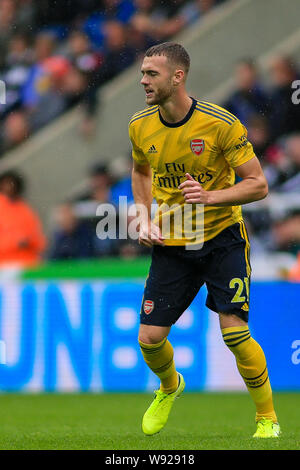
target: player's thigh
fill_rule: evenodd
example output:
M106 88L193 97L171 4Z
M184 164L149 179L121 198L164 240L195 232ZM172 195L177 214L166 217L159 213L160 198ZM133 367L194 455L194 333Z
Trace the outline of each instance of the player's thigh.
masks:
M183 256L177 255L183 251L176 247L164 247L154 246L152 256L152 261L148 277L146 281L145 286L140 315L140 320L141 324L154 326L169 327L177 321L177 320L190 304L199 290L200 286L199 281L195 275L193 266L185 261Z
M224 247L220 247L215 250L210 258L206 272L206 282L208 291L207 302L207 306L218 313L222 314L221 325L234 326L238 326L237 318L241 319L243 323L248 321L249 306L250 284L251 268L249 260L249 246L248 239L244 238L243 234L237 226L231 229L228 245Z

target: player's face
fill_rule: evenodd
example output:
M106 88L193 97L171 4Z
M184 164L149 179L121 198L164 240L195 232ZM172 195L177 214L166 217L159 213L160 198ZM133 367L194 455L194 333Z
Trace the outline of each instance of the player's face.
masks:
M146 104L151 105L162 104L171 97L174 92L175 88L173 84L174 71L170 65L166 57L167 56L159 56L145 57L141 68L142 76L141 83L144 87L146 95Z

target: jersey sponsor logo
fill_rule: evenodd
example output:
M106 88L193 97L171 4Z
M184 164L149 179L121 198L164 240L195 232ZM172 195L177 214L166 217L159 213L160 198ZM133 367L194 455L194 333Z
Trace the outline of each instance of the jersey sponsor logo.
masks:
M240 143L238 143L235 147L236 150L238 150L247 145L248 141L246 134L245 133L240 137L239 138Z
M149 315L153 310L154 308L154 301L150 300L145 300L144 305L144 310L145 314Z
M192 152L196 155L198 156L202 154L205 148L205 143L203 139L192 139L190 143Z
M155 147L155 145L151 145L151 146L148 151L147 153L149 153L154 154L152 153L157 153L157 151Z
M242 148L247 145L248 141L247 140L241 143L236 145L235 148L237 150L241 149Z
M168 169L168 176L159 175L157 171L153 171L153 183L156 187L165 188L172 188L177 189L179 185L183 182L185 178L185 174L181 175L177 175L172 173ZM207 172L202 172L197 175L197 174L190 173L192 177L201 184L211 181L213 178L213 174L209 171L205 171Z

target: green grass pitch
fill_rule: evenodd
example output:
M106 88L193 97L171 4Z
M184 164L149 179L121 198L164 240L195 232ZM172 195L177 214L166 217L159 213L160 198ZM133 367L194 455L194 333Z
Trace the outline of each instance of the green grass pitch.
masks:
M276 393L274 399L282 430L282 436L278 439L255 440L251 437L255 430L254 417L254 407L246 393L185 393L175 404L166 427L157 435L149 437L143 435L141 429L141 417L152 399L153 395L139 394L55 394L29 395L5 394L0 395L0 449L74 449L135 450L142 449L146 450L245 449L300 449L300 393Z

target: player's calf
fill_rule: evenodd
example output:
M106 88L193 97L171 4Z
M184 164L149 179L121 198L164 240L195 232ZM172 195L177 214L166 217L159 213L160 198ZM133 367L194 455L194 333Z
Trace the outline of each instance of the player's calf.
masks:
M252 338L247 324L240 326L236 326L222 329L222 333L224 341L227 346L233 353L236 359L238 369L256 406L256 423L263 419L272 420L270 421L277 424L277 417L274 410L271 387L269 379L266 361L264 353L259 344Z

